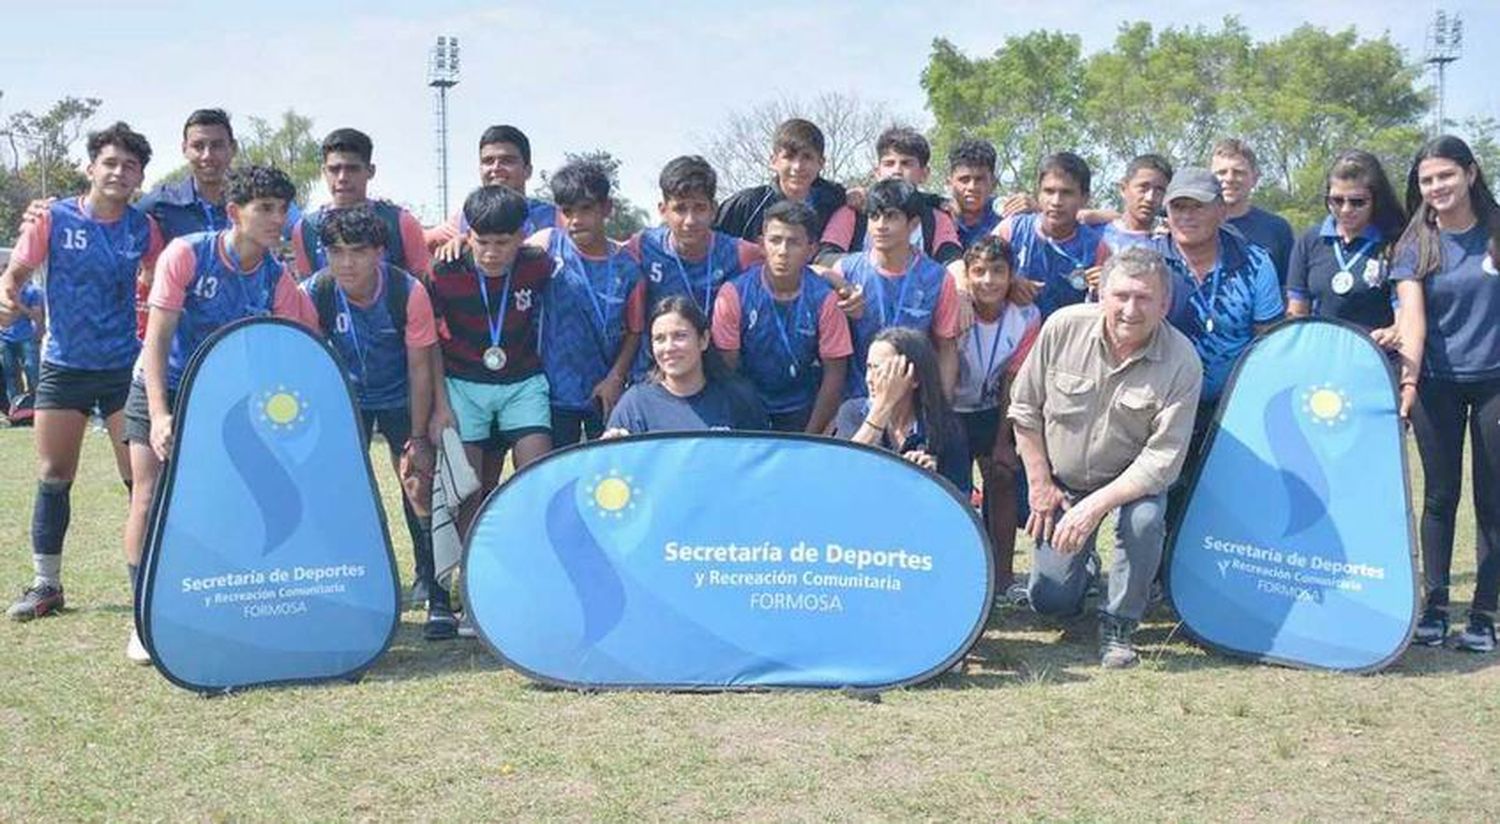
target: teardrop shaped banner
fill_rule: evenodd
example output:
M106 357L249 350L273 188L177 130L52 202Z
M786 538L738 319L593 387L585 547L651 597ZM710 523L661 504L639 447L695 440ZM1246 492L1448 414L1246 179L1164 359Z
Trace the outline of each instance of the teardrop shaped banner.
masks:
M1281 324L1257 340L1238 362L1221 401L1187 505L1172 542L1167 578L1173 603L1190 633L1210 647L1250 658L1300 666L1353 671L1376 671L1400 656L1410 637L1416 614L1416 569L1406 459L1393 378L1384 353L1358 327L1324 320L1306 319Z
M705 434L655 434L586 444L556 453L521 471L486 500L468 537L463 578L466 598L481 635L507 663L542 683L579 688L720 689L784 687L885 688L915 683L950 668L978 638L992 602L993 570L987 539L972 507L947 483L888 452L823 438L763 433L716 432Z
M226 326L202 345L185 372L174 416L175 442L155 496L137 615L141 636L159 670L174 683L193 690L218 691L265 684L350 678L374 662L389 645L398 621L398 585L390 542L352 394L330 348L300 326L281 320L255 319Z

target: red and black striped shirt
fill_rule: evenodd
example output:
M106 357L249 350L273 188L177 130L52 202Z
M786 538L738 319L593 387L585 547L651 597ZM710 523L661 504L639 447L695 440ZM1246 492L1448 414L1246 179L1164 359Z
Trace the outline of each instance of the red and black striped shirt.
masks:
M538 349L538 332L543 294L553 272L555 263L544 251L522 246L515 261L500 342L507 356L505 367L497 372L487 369L483 362L483 354L492 344L488 325L499 310L504 293L505 277L485 275L482 279L489 306L488 313L480 290L481 272L468 254L454 262L436 264L432 282L433 309L439 323L439 335L446 375L481 383L498 384L518 382L539 373L542 367Z

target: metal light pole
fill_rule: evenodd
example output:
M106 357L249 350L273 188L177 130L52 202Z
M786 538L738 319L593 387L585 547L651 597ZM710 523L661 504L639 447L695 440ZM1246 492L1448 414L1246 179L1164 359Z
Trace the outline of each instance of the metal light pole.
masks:
M427 74L429 87L435 89L434 110L436 125L439 200L441 204L441 216L446 217L449 213L447 94L448 90L459 83L459 46L457 37L439 36L431 52Z
M1457 60L1461 56L1463 35L1462 18L1457 14L1449 15L1445 10L1438 10L1428 33L1425 63L1436 68L1436 119L1434 125L1434 135L1443 134L1445 127L1445 70L1447 65Z

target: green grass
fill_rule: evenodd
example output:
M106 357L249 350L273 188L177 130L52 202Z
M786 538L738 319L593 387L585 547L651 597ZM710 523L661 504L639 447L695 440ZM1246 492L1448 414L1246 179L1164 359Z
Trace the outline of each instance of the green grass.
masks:
M1060 625L1017 611L998 612L963 673L867 702L832 693L717 694L579 694L536 687L498 664L477 641L424 644L416 613L407 613L394 646L361 683L252 691L223 698L198 698L122 658L130 620L119 546L124 501L101 435L89 435L63 570L72 609L62 617L0 626L0 821L163 820L857 819L1074 820L1487 820L1500 815L1500 798L1491 764L1500 740L1500 680L1490 658L1419 648L1378 676L1355 677L1246 664L1203 652L1183 640L1162 614L1141 631L1145 664L1128 672L1104 672L1097 667L1092 620ZM0 430L0 583L16 592L29 578L28 528L34 482L29 431ZM1462 601L1472 586L1473 526L1466 501L1456 551ZM397 512L394 490L377 447L388 512ZM411 559L398 518L393 530L404 570Z

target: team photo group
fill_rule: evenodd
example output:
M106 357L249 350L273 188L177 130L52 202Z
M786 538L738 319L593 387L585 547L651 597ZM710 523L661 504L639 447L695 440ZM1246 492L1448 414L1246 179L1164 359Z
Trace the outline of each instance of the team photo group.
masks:
M1413 148L1409 168L1386 170L1374 153L1350 146L1325 170L1322 220L1301 228L1253 204L1259 173L1254 147L1227 136L1204 158L1124 157L1121 180L1098 181L1086 160L1066 150L1044 157L1025 192L997 192L996 148L983 140L961 140L940 160L921 131L893 125L878 136L867 186L847 188L823 177L826 147L819 125L797 117L780 123L765 150L767 184L721 193L714 168L699 155L677 156L660 170L659 224L628 237L612 237L613 169L588 158L566 162L535 191L530 139L515 125L490 126L478 139L479 183L446 221L431 227L379 194L376 145L358 128L333 129L320 144L327 205L303 209L284 170L236 161L235 125L222 109L198 109L185 119L179 142L189 175L140 193L153 146L123 122L87 135L87 191L31 204L0 280L0 324L8 402L28 408L39 466L30 524L33 576L7 611L19 623L58 613L65 606L64 553L82 444L96 415L107 430L128 504L120 531L130 589L138 587L156 489L175 453L177 398L197 352L223 327L249 317L285 318L328 342L353 392L365 443L382 436L415 557L407 604L426 609L425 639L452 640L471 624L434 555L434 522L451 519L461 534L476 517L482 494L447 513L432 498L441 460L464 460L484 491L554 451L585 441L708 429L804 433L882 448L943 479L976 507L992 552L995 606L1070 618L1097 600L1100 665L1116 669L1139 661L1133 634L1151 608L1172 593L1161 577L1170 529L1179 522L1236 365L1260 337L1288 318L1323 317L1357 329L1385 354L1402 427L1413 436L1424 482L1416 523L1421 555L1420 612L1410 642L1492 653L1500 567L1500 209L1469 144L1448 135ZM1471 605L1456 609L1448 595L1467 439L1472 468L1477 576ZM128 660L152 663L140 636L121 624ZM1102 563L1096 533L1113 514L1113 550ZM1025 533L1030 563L1016 564L1017 534Z

